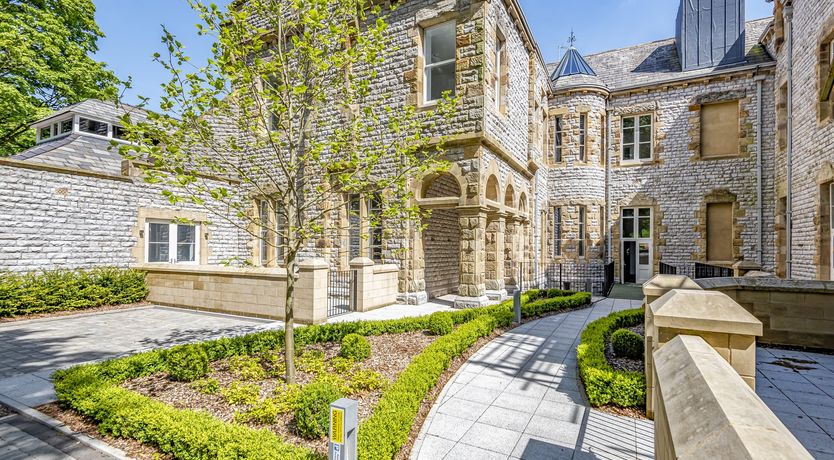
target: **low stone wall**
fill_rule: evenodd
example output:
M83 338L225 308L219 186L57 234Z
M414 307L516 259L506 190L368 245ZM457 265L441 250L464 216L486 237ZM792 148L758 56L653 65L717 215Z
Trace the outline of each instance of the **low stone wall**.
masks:
M705 290L719 291L731 297L761 321L763 325L763 336L759 339L760 343L825 349L834 350L834 282L789 280L770 277L742 277L740 278L718 278L697 280L698 284Z
M660 460L673 459L722 459L737 458L812 459L809 453L761 400L752 388L741 379L735 369L700 336L679 335L654 352L656 386L655 401L655 458Z
M163 265L146 264L136 267L147 273L146 281L150 291L148 301L156 304L209 311L280 320L284 319L287 278L286 270L282 268L234 268L211 266Z
M357 311L363 312L372 310L397 303L399 266L393 264L375 265L373 261L367 258L357 258L350 261L350 268L356 272L357 281L355 306Z

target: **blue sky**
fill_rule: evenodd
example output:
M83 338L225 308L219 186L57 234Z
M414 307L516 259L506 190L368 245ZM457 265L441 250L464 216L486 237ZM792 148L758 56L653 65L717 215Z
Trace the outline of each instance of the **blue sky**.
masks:
M675 18L679 2L675 0L519 0L546 61L558 60L560 46L565 46L572 28L577 38L576 48L586 54L674 36ZM140 95L153 98L150 108L157 108L157 97L160 93L159 85L167 80L168 74L152 61L152 53L163 50L160 42L161 24L165 24L186 46L196 62L204 61L209 52L210 42L204 37L196 37L194 24L199 20L183 0L93 0L97 7L96 20L106 36L99 41L99 51L96 58L107 63L122 80L132 75L134 88L125 94L125 102L137 102ZM772 15L772 4L763 0L746 0L746 16L748 20Z

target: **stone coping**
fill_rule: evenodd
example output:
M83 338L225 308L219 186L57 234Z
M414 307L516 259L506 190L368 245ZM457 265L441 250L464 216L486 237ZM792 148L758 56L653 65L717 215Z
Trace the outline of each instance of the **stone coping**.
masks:
M698 331L761 336L763 329L762 322L724 293L712 291L673 289L650 304L654 325L659 328L669 328Z
M724 359L700 337L679 335L654 353L657 379L668 429L673 454L679 459L722 458L812 459L810 454Z
M398 272L400 268L394 264L384 264L382 265L374 265L374 274L382 274Z
M681 289L702 290L700 286L687 276L681 275L657 274L643 284L642 287L644 295L649 296L660 296L672 289Z
M285 268L278 267L274 268L265 268L247 267L243 268L208 265L187 265L165 264L139 264L132 267L146 272L180 274L204 275L256 278L265 278L286 279L287 275Z
M710 290L733 289L744 289L764 291L829 293L834 295L834 281L807 280L785 279L772 277L752 276L753 277L733 277L700 279L695 281L701 288Z

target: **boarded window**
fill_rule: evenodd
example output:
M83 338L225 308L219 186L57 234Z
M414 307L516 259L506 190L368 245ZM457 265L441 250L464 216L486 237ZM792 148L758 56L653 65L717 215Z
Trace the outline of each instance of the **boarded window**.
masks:
M708 203L707 208L707 261L733 261L733 203Z
M739 105L737 101L703 105L701 109L701 157L705 158L738 155L739 135Z

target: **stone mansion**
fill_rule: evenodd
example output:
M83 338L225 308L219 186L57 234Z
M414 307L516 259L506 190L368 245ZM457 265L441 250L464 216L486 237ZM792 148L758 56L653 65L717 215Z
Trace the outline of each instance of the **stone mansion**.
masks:
M431 105L443 91L452 90L461 100L447 152L451 170L413 185L416 202L432 212L424 230L412 232L404 241L358 237L371 230L360 221L376 210L372 199L351 201L360 219L343 234L333 235L319 251L335 267L344 268L357 256L399 265L399 292L411 302L452 294L459 306L482 305L517 283L521 267L531 276L549 264L601 267L613 261L617 281L640 284L659 272L661 264L684 267L697 262L805 279L834 279L834 93L834 0L774 0L774 17L745 21L743 0L681 0L676 37L584 56L572 46L557 63L545 63L517 0L406 0L390 13L390 32L399 49L377 84L392 95L392 104ZM248 261L255 265L274 266L276 257L234 227L211 222L200 210L172 207L153 186L143 183L135 170L107 145L120 137L119 108L93 99L66 108L34 124L39 144L9 159L1 159L0 269L24 271L63 267L173 263L212 265ZM176 224L176 217L190 218L196 225Z

